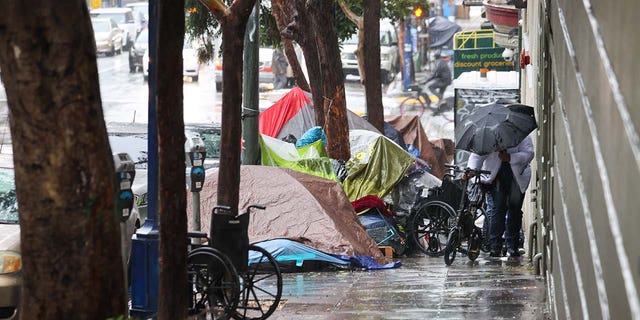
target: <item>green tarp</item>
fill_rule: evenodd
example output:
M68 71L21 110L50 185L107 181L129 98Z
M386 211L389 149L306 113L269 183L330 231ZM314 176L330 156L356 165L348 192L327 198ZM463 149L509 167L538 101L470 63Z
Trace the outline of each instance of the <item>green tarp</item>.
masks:
M304 147L296 148L293 144L264 135L260 135L261 159L261 164L265 166L271 166L282 167L335 181L337 182L338 180L330 161L322 145L321 139Z
M408 168L414 163L414 157L386 137L369 131L359 130L350 130L351 158L347 163L348 171L347 177L343 183L343 187L351 202L367 195L376 195L381 198L387 195L393 188L403 177Z

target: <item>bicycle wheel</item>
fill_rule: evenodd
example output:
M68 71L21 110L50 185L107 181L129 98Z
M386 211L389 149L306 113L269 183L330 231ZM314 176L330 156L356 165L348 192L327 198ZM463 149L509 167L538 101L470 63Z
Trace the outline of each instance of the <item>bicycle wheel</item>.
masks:
M474 227L472 232L468 239L467 248L467 255L470 261L475 261L480 253L480 247L482 243L482 231L479 227Z
M424 105L433 113L431 114L438 114L440 111L439 103L440 105L440 100L437 96L432 94L428 94L427 92L421 92L419 95L419 100L424 101Z
M231 261L222 253L215 249L208 247L202 247L189 252L187 259L187 268L188 282L190 295L189 314L198 316L204 319L210 318L215 319L228 319L235 311L238 304L238 300L240 291L240 284L239 277Z
M446 243L449 231L449 222L450 218L455 216L455 212L451 206L441 201L436 200L430 201L419 207L410 219L410 238L413 244L424 253L430 256L441 256Z
M400 103L399 108L400 115L405 115L405 112L410 109L411 110L415 110L417 109L419 116L422 116L426 108L425 104L420 98L420 96L416 97L412 96L406 98Z
M282 295L282 276L276 260L264 249L255 245L249 245L249 264L247 272L242 274L243 285L239 304L233 317L236 319L266 319L277 309Z
M451 230L449 235L447 244L444 250L444 261L447 266L451 265L455 259L458 247L460 243L460 235L459 233L460 231L457 227Z

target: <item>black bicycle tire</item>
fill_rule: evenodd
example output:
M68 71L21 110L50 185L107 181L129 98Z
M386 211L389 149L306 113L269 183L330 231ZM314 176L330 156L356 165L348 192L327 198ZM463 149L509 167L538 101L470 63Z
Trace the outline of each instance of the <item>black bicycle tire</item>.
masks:
M242 274L244 284L240 296L239 304L233 317L236 319L244 319L261 320L266 319L273 314L278 307L282 294L282 275L276 260L270 253L263 248L256 245L250 244L248 250L259 252L266 260L260 259L260 263L250 264L246 272ZM266 312L262 311L259 298L255 291L256 287L262 293L274 297ZM255 285L259 282L270 278L275 275L276 279L276 293L268 292L265 288ZM259 273L259 269L262 265L263 261L267 263L271 269L265 269L265 271L270 271L267 276L260 277L256 282L255 277L258 273L261 275L265 273ZM260 310L259 316L248 315L247 312L250 310ZM249 307L250 301L251 301L257 306Z
M456 228L451 231L449 235L447 244L444 250L444 260L446 265L449 266L454 262L460 241L459 236L460 230Z
M412 215L410 219L410 237L412 245L416 247L426 255L434 257L441 256L443 253L444 247L434 251L429 243L426 248L421 240L427 234L434 235L426 230L426 225L424 230L421 230L422 223L417 219L423 218L421 219L429 218L424 215L430 215L434 213L427 211L429 207L436 207L445 211L449 215L445 217L436 217L441 218L435 221L437 227L441 227L437 231L439 234L442 230L444 237L448 236L449 225L448 224L451 217L455 216L455 210L450 205L443 201L437 200L431 200L433 201L428 201L418 207Z
M480 253L480 248L482 245L482 232L479 227L474 227L474 229L471 234L468 240L468 242L467 255L470 261L475 261L478 257ZM475 244L477 247L475 251L472 249ZM474 238L474 236L476 237L478 238Z

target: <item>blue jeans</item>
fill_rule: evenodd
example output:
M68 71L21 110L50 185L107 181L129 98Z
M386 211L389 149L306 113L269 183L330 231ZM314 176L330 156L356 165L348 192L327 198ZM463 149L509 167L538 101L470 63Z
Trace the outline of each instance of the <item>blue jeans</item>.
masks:
M524 198L524 193L521 192L518 184L514 177L509 164L504 162L501 167L495 180L494 185L488 194L486 199L487 207L487 213L490 223L489 228L491 250L501 250L502 247L503 235L505 236L507 247L511 249L517 250L519 242L520 232L522 225L522 213L521 208Z

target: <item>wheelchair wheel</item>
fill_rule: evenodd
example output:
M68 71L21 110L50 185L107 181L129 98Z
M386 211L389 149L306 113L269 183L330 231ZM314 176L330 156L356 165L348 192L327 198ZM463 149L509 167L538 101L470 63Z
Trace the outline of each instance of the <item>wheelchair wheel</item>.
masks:
M189 314L197 316L203 319L228 319L235 311L237 307L240 290L240 279L231 261L222 253L215 249L208 247L201 247L190 252L187 257L187 270L190 302L189 307Z
M247 272L241 275L242 281L242 289L238 306L233 316L236 319L266 319L277 309L282 295L282 276L276 260L264 249L255 245L249 245L249 264Z
M449 221L455 216L455 212L451 206L441 201L436 200L430 201L419 207L411 217L409 222L410 230L410 239L413 244L424 253L430 256L441 256L446 245L449 231Z
M460 243L460 238L459 229L455 228L456 229L452 229L449 235L447 244L444 250L444 260L446 265L449 266L452 264L455 259L458 247Z

